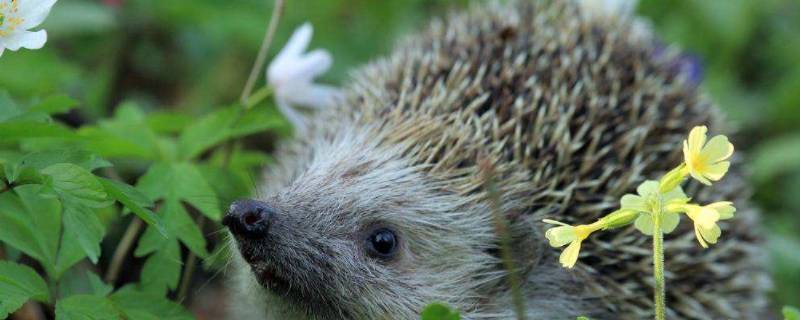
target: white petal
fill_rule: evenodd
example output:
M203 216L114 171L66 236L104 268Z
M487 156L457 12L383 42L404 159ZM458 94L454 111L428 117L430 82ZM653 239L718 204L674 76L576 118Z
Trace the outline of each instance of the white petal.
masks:
M304 117L291 106L288 102L281 98L276 96L276 103L279 109L287 119L294 127L296 132L300 133L304 133L306 129L306 121Z
M313 27L310 22L306 22L296 29L288 41L285 47L282 51L290 55L298 55L305 51L313 35Z
M293 70L296 69L302 55L309 43L313 34L313 29L310 23L306 23L296 29L286 44L270 63L267 69L267 73L268 81L272 86L282 82L291 81L291 77L295 74Z
M43 22L48 15L52 7L56 2L56 0L23 0L19 2L18 15L25 20L17 27L27 30L37 26Z
M323 49L317 49L301 57L297 62L297 64L293 70L297 77L311 79L327 71L332 66L332 58L329 52Z
M0 57L2 57L2 55L5 49L4 45L1 42L0 45Z
M47 38L47 34L45 30L35 31L37 32L23 31L16 32L4 38L0 39L3 43L1 45L13 51L20 49L18 48L37 49L42 48L46 42Z
M284 97L288 102L292 104L318 109L329 107L335 104L338 100L342 98L342 92L335 87L324 85L311 85L293 88L291 95Z

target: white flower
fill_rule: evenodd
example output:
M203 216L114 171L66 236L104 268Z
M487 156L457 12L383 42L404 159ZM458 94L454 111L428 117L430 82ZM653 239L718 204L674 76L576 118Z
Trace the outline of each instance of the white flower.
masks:
M318 49L306 53L305 51L312 37L313 29L310 23L305 23L294 31L287 44L271 62L267 70L267 82L273 89L277 105L281 111L295 127L298 132L303 132L305 128L305 118L293 107L300 106L316 109L328 107L336 103L341 97L341 93L336 87L313 83L314 79L325 72L331 67L332 61L331 55L325 49Z
M33 31L28 31L42 23L49 13L56 0L0 0L0 57L5 49L16 51L21 48L36 49L42 48L47 39L47 34L45 30Z
M580 0L579 4L585 17L589 18L596 17L610 17L619 16L628 17L632 16L637 5L638 0Z

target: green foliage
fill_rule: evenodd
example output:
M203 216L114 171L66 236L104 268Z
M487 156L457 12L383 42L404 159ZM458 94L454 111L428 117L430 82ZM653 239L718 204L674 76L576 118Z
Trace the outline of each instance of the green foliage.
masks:
M44 280L30 267L10 262L0 261L0 319L7 317L10 313L21 307L23 303L29 299L34 299L40 301L45 302L49 299L48 288Z
M65 112L77 104L73 99L59 95L28 104L17 104L5 95L0 95L4 117L1 121L0 170L0 242L38 261L47 275L47 283L31 268L20 264L0 261L0 287L3 301L0 305L0 318L4 318L29 299L55 304L56 319L187 319L192 317L179 305L164 298L169 291L177 288L183 266L181 244L202 259L208 256L208 243L198 219L219 220L226 204L231 198L247 196L252 190L248 180L234 178L251 175L264 161L228 144L233 139L271 130L286 130L287 126L277 113L260 106L247 111L236 105L223 108L197 121L175 125L167 122L178 117L161 113L151 116L133 104L122 104L112 118L74 129L59 124L51 118L51 114ZM116 291L93 273L74 266L83 259L97 265L103 253L102 246L109 225L121 219L129 211L148 225L133 254L147 258L141 271L140 282ZM126 158L139 161L130 181L123 179L114 168ZM49 292L57 286L59 293L57 301L51 301ZM136 187L126 182L136 180Z
M460 314L446 305L441 303L432 303L427 306L422 310L421 314L421 320L460 320Z
M782 310L782 315L783 313L784 320L800 320L800 309L795 308L790 306L784 306Z

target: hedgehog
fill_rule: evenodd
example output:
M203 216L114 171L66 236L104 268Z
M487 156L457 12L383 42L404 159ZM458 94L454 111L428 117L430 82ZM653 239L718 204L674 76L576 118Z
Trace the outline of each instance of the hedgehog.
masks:
M641 319L653 316L650 240L629 227L587 238L575 269L564 269L558 263L558 251L546 245L544 217L570 223L592 221L616 208L619 198L647 178L659 176L681 161L680 145L690 128L698 124L723 129L724 119L690 73L681 67L681 53L665 45L632 17L588 14L581 4L567 1L484 2L432 22L427 29L400 42L393 53L354 71L344 87L345 98L334 107L311 116L307 130L279 148L276 164L267 169L258 196L233 203L223 221L231 233L231 319L415 319L430 302L443 302L457 309L464 319L515 319L512 295L500 251L500 235L494 223L484 169L491 166L509 244L527 317L536 319L566 319L584 315L599 319ZM729 199L737 203L737 217L723 226L724 240L705 251L696 244L689 223L666 237L667 317L677 319L757 319L765 313L768 286L757 210L748 204L748 191L740 165L733 165L727 179L715 185L713 194L697 182L686 187L701 202Z

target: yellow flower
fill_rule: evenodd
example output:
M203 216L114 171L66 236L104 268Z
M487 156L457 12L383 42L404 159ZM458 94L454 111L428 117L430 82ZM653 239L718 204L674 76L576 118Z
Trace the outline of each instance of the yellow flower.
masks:
M637 188L638 195L631 194L627 194L622 197L620 201L620 208L630 210L640 213L633 225L644 234L649 235L653 235L653 219L652 215L656 213L660 214L662 219L661 229L663 233L667 234L673 231L678 225L681 217L675 212L664 209L668 203L684 203L689 200L679 186L673 187L671 191L662 194L659 191L659 182L651 180L647 180L640 184Z
M733 217L735 210L731 202L724 201L713 203L705 206L701 206L693 204L688 204L683 207L688 217L694 221L694 230L698 241L702 247L707 248L709 243L713 244L716 243L721 234L721 230L717 224L718 221L728 219Z
M699 126L693 128L690 133L688 140L684 140L683 151L685 163L691 176L702 183L707 185L711 185L711 181L718 181L723 177L729 168L730 162L726 160L732 155L734 148L725 135L719 135L714 137L706 143L707 135L706 137L707 126Z
M552 247L560 247L570 243L561 254L559 260L563 267L572 268L577 261L582 241L588 237L593 232L601 228L601 226L599 222L588 225L571 226L554 220L544 219L543 222L558 225L558 227L551 228L547 230L545 235Z

